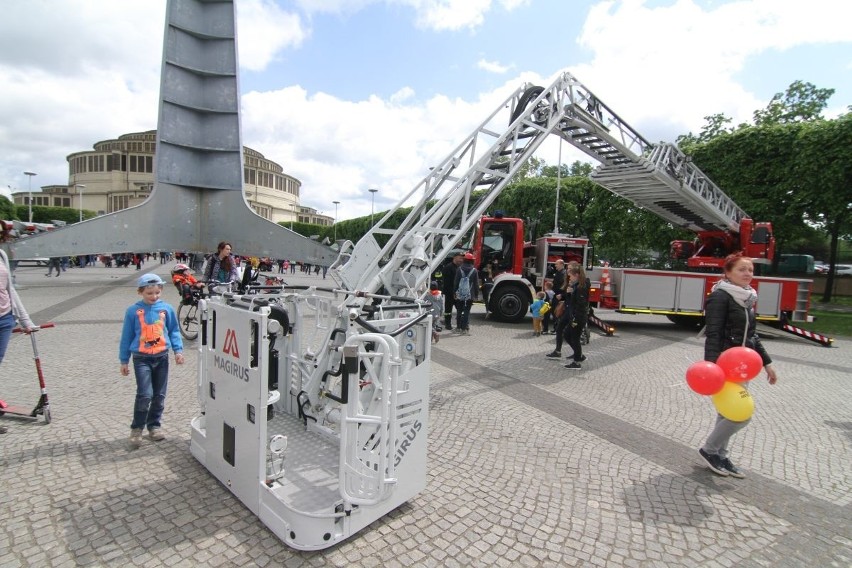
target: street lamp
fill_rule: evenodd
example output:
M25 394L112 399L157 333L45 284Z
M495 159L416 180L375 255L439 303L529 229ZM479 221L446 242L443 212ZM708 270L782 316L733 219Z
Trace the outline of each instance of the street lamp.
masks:
M82 222L83 218L83 208L82 195L82 191L79 192L79 221ZM75 188L79 188L84 189L87 187L83 184L75 184Z
M375 193L379 190L375 188L372 188L368 190L372 195L371 198L372 198L371 207L371 228L373 224L374 209Z
M294 214L294 218L296 217L297 213L297 207L295 203L293 204L292 205ZM290 230L293 231L293 218L291 218L290 226Z
M32 223L32 199L31 184L31 180L33 176L38 175L34 172L30 172L24 171L24 175L28 176L28 194L29 192L28 201L28 214L29 218L27 222Z
M336 226L338 214L338 206L340 202L338 201L333 201L334 206L335 205L334 228L334 239L336 243Z

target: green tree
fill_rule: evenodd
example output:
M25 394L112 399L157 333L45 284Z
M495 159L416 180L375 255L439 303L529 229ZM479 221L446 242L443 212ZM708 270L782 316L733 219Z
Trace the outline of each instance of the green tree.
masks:
M9 199L4 196L0 196L0 219L9 220L18 219L15 205Z
M722 114L715 114L704 117L705 123L698 135L693 135L692 132L686 135L679 136L676 141L678 146L686 152L688 148L694 147L696 144L705 143L724 134L730 133L734 130L726 125L731 123L732 119Z
M827 233L830 243L829 259L831 268L821 301L830 302L835 275L833 268L837 260L840 240L852 238L852 114L846 114L835 120L820 120L801 125L797 132L796 155L790 166L790 190L800 205L806 220ZM800 186L802 191L795 191Z
M827 102L834 93L835 89L819 89L810 83L797 80L790 85L785 93L776 93L768 104L766 108L754 112L754 124L758 126L773 124L785 124L812 121L822 119L822 113L827 106Z
M768 125L761 127L746 127L694 147L693 156L695 164L743 209L749 217L758 221L771 221L776 239L776 260L790 241L801 238L806 230L801 201L795 197L802 190L790 182L790 165L797 152L796 139L800 125Z
M782 251L794 244L809 240L816 226L830 241L830 263L835 263L839 241L849 236L850 183L848 169L851 162L849 140L849 114L834 120L824 120L822 114L835 90L818 88L809 83L796 81L783 93L776 93L765 109L754 112L754 125L743 124L729 131L718 126L725 124L725 116L712 115L698 137L691 134L678 138L682 149L693 156L695 163L745 210L752 218L772 221L777 242L776 263Z

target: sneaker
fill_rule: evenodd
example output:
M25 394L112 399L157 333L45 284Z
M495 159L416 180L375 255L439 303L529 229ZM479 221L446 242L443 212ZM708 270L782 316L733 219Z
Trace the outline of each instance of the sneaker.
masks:
M723 458L720 460L720 464L723 469L727 471L730 476L741 479L745 478L745 474L740 470L727 458Z
M578 362L582 362L586 361L586 357L587 356L583 355L578 359L577 360ZM569 356L566 358L569 359L573 360L573 355Z
M131 448L136 449L140 447L142 443L142 437L143 429L131 429L131 433L129 441Z
M565 368L573 370L578 370L582 368L580 363L576 361L571 362L571 363L564 365Z
M546 358L554 359L558 359L561 358L561 352L559 351L554 350L554 351L546 355Z
M717 455L710 455L703 448L699 449L699 453L712 471L721 476L729 476L729 470L725 469L722 463L722 459Z
M149 436L150 440L155 441L161 441L166 438L160 428L153 428L149 430Z

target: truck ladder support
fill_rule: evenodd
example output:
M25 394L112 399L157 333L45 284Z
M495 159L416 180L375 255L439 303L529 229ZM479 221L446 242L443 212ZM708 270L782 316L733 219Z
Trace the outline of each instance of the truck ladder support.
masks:
M803 329L792 325L787 322L786 316L783 316L781 322L780 330L791 334L817 343L826 347L831 347L833 344L833 338L814 332Z

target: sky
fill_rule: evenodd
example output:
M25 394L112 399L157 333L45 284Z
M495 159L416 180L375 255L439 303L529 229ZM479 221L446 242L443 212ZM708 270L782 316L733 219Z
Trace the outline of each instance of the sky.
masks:
M739 125L797 79L836 91L824 116L835 117L852 104L852 2L845 0L585 0L236 0L243 144L257 150L302 182L300 202L326 214L344 220L388 209L409 192L492 112L497 103L526 82L547 86L563 71L570 71L618 115L650 141L674 142L678 135L700 131L706 116L723 113ZM123 134L156 129L166 0L4 0L0 32L0 194L68 183L67 156ZM555 137L536 156L555 166L559 161L558 144ZM562 148L562 162L589 158Z

